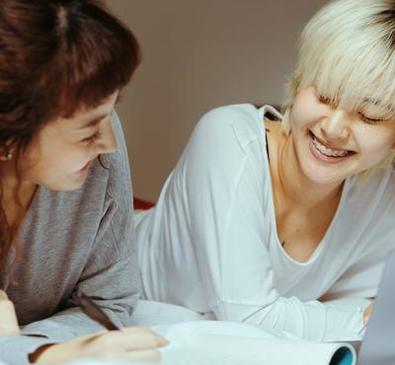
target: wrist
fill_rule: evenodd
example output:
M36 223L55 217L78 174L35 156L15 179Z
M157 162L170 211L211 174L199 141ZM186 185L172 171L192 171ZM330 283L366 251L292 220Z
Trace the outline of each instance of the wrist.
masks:
M41 346L28 356L30 362L35 364L39 364L52 365L56 364L63 360L57 354L57 349L58 345L52 344L47 344L42 346Z

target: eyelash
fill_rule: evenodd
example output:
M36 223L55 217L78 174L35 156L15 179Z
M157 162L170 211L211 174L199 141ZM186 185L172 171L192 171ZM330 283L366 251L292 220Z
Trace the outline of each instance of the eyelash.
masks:
M95 142L100 136L100 132L98 131L96 132L92 135L88 137L83 139L82 142L90 144Z
M361 112L359 112L360 119L364 122L370 124L376 124L384 121L384 119L378 119L370 118L366 116ZM324 95L319 95L318 98L319 102L323 104L330 105L330 106L334 104L334 102L327 97L323 96Z
M361 112L358 113L362 121L366 122L364 123L372 124L376 124L380 122L382 122L385 120L383 119L376 119L370 118L366 116Z
M318 99L320 103L332 106L334 103L334 101L333 101L327 97L322 95L320 95L319 94Z

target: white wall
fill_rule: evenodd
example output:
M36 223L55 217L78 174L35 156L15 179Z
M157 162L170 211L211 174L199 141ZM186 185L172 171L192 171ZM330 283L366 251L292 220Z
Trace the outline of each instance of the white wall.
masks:
M194 0L106 0L111 9L130 26L140 41L143 51L143 62L130 85L125 91L123 99L118 108L125 130L131 164L135 195L155 202L165 179L177 161L195 124L203 112L220 105L245 102L281 104L284 93L284 85L295 61L297 37L304 24L326 0Z

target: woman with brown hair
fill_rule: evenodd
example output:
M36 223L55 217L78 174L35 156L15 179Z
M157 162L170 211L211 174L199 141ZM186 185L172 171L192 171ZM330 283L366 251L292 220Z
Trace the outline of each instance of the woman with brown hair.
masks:
M81 291L91 296L117 326L127 326L138 298L139 290L131 206L131 188L128 160L120 122L114 113L114 106L121 90L128 82L139 62L139 47L132 33L107 11L98 0L0 0L0 277L1 281L0 306L0 360L19 365L31 363L54 364L85 356L110 356L123 359L156 359L156 349L166 341L146 328L132 327L120 331L98 332L101 328L86 316L75 304L76 297ZM22 329L20 333L13 313L14 309Z

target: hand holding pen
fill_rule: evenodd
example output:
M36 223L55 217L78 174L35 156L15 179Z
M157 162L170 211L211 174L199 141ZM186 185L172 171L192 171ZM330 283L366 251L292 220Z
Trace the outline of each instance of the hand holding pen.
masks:
M101 325L108 330L120 330L120 328L114 324L100 307L94 303L95 302L82 292L77 293L77 298L74 303L77 304L86 315L93 320Z
M156 362L160 360L160 355L157 348L165 346L169 343L163 337L153 332L150 328L137 326L120 328L114 324L101 308L94 303L92 299L82 293L79 293L75 302L82 310L89 317L107 329L109 331L95 333L87 336L82 336L60 344L44 346L31 357L31 361L37 363L50 365L57 364L78 358L87 357L102 357L120 360L135 361L143 361Z

